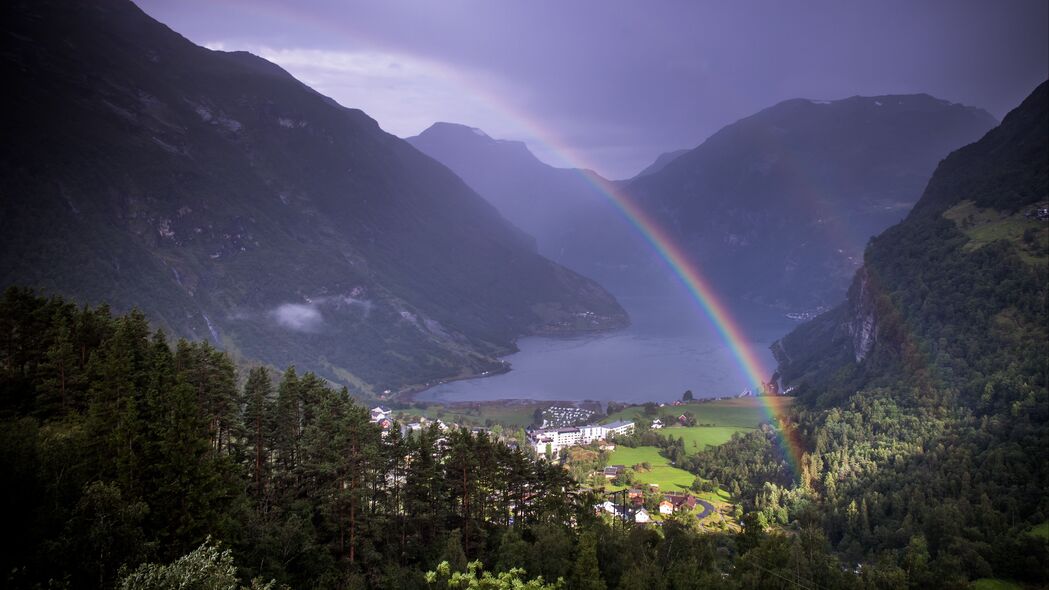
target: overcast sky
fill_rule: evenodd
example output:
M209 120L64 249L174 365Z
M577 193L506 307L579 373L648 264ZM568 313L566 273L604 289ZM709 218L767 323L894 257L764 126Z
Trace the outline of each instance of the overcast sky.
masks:
M857 95L925 92L944 99L981 107L1000 118L1049 75L1049 3L1045 0L811 0L722 1L512 0L294 0L138 0L145 11L197 43L214 48L249 50L281 65L303 81L347 106L363 109L390 132L403 137L417 134L437 120L478 126L494 137L526 140L537 155L556 165L585 165L613 179L631 176L664 151L695 146L724 125L788 98L834 99Z

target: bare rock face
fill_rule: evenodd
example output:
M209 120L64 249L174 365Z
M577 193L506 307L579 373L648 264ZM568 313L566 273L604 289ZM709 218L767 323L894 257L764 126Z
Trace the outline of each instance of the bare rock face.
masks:
M849 307L850 313L846 327L851 340L852 349L855 360L858 364L864 360L875 344L877 323L874 301L874 294L867 268L863 267L858 271L849 295Z

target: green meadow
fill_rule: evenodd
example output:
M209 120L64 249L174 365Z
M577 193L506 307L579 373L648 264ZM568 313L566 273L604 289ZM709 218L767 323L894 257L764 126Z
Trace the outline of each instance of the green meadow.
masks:
M717 446L729 441L734 433L752 430L751 428L724 426L704 427L706 426L686 427L677 426L661 429L661 434L668 437L683 439L686 453L700 452L708 446Z
M617 446L608 459L608 465L615 465L620 464L630 467L637 464L647 462L652 466L650 471L636 473L636 480L643 484L658 484L661 491L676 491L690 488L696 476L682 469L671 466L666 458L659 454L659 448L652 446L632 447Z
M1012 582L1000 579L988 578L982 578L976 580L971 583L970 588L973 590L1021 590L1021 586Z
M767 404L779 407L790 405L794 399L789 397L779 397L761 398L750 397L746 398L733 398L711 401L697 401L677 406L668 405L658 409L658 416L669 415L679 415L687 411L693 413L698 424L711 424L716 426L749 429L756 428L760 423L769 421ZM651 419L655 416L646 415L644 406L633 406L608 416L603 422L618 420Z

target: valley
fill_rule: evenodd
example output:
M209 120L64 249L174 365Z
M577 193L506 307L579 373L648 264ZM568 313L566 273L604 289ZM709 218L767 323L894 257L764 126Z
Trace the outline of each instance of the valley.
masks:
M1004 3L719 3L263 2L192 0L11 0L0 7L0 103L0 565L0 587L15 590L902 590L1044 589L1049 586L1049 66L1049 3L1026 0Z

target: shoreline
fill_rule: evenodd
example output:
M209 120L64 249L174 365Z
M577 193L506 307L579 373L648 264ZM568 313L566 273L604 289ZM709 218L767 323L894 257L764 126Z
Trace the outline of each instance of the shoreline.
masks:
M391 395L385 401L403 401L409 403L417 403L416 396L428 390L448 383L486 378L509 373L513 370L512 364L504 358L519 352L518 341L522 338L536 337L558 339L569 339L613 333L624 330L630 327L632 323L629 316L625 324L589 330L534 332L514 338L509 349L504 356L497 357L500 367L486 372L463 375L443 379L427 384L413 384ZM467 403L480 403L478 402L443 402L429 401L424 403L432 404ZM485 400L485 402L504 401L513 401L514 397L501 400Z

